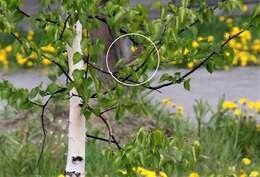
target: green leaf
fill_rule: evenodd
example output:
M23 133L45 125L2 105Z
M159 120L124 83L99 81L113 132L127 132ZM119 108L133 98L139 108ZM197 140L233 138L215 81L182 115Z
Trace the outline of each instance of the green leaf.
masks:
M52 93L53 93L58 90L58 85L56 83L52 83L48 85L46 91Z
M124 113L124 107L123 109L122 105L119 105L117 109L116 110L115 118L117 121L121 119L122 119L122 117Z
M190 81L191 79L190 78L184 81L184 88L189 91L190 91Z
M41 6L44 8L46 8L50 2L50 0L41 0Z
M96 116L99 116L101 112L100 108L95 108L94 107L93 112Z
M186 9L184 7L180 7L179 10L180 22L182 23L184 21Z
M209 73L213 73L214 70L213 63L209 61L206 66L206 68Z
M73 77L75 81L81 81L84 77L85 71L83 70L76 69L72 74Z
M155 1L154 3L153 1L152 8L155 9L159 9L164 5L159 1Z
M73 31L68 29L65 29L64 34L63 32L63 37L64 41L66 41L70 46L72 44L73 38Z
M160 79L160 82L167 81L171 81L175 80L175 77L172 76L167 73L166 73L162 75Z
M259 4L255 6L252 13L252 18L256 17L256 16L260 15L260 5Z
M83 59L81 58L83 57L81 53L77 52L76 52L73 57L73 64L76 64Z

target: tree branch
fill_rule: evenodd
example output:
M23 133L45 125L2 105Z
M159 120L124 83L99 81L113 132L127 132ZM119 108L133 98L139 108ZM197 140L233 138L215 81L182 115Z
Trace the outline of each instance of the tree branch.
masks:
M98 66L95 66L97 65L90 63L88 60L88 65L97 70L105 74L110 75L112 75L110 73L102 69ZM136 84L140 84L140 82L131 80L128 78L120 78L122 77L118 78L123 80L124 83L124 81L128 81ZM162 92L153 88L153 87L142 85L143 87L149 89L154 90L160 93ZM117 75L112 74L115 76ZM113 90L116 88L112 89Z
M218 52L214 51L212 52L201 62L195 67L191 70L185 74L178 80L177 79L177 83L181 83L184 79L190 75L198 69L214 56ZM246 30L242 30L236 34L232 36L228 36L230 37L222 44L221 43L220 49L222 50L228 43L230 41L238 36L244 32ZM152 87L155 89L160 89L164 87L169 86L175 83L172 81L167 83L166 83L156 86ZM250 28L253 26L251 25L250 24L248 28Z
M71 15L70 13L66 18L64 22L64 25L60 35L59 40L62 40L63 36L65 30L69 19Z
M56 21L54 21L50 19L45 19L45 21L42 19L38 18L34 18L36 21L43 22L43 21L46 22L54 24L58 24L58 22ZM32 16L23 11L20 7L16 7L16 10L26 17L28 18L32 18L30 17Z
M44 121L44 116L45 110L48 104L51 100L56 94L64 92L66 89L67 88L63 88L59 90L58 90L51 95L50 96L47 100L42 106L41 117L41 122L43 134L44 138L43 136L43 140L42 142L40 154L37 162L37 166L39 166L44 150L45 146L46 138L47 138L47 134Z
M99 140L105 142L112 143L116 144L116 141L112 140L111 142L111 140L100 137L88 134L85 135L89 138L91 138L97 140Z
M119 143L120 142L117 142L113 134L113 132L112 127L110 123L107 119L108 118L106 118L100 113L98 116L103 122L106 126L108 130L109 134L109 138L110 137L108 141L110 144L111 140L112 139L118 148L118 149L122 149ZM88 105L87 104L87 109L91 111L92 112L93 112L93 108L92 108Z

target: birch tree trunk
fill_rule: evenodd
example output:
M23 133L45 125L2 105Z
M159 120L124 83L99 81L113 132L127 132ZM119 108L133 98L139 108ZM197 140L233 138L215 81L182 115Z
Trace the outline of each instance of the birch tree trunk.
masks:
M81 110L80 106L81 100L79 97L72 96L72 94L77 94L75 87L70 93L71 96L69 106L69 121L68 144L68 148L67 161L65 175L67 177L85 177L85 123L85 119L83 115L81 115ZM73 55L77 52L82 53L81 47L80 43L82 38L82 24L78 21L75 25L76 34L73 40L72 46L67 45L67 49L69 68L69 74L72 79L72 74L75 69L83 69L84 64L83 60L75 64L73 62Z

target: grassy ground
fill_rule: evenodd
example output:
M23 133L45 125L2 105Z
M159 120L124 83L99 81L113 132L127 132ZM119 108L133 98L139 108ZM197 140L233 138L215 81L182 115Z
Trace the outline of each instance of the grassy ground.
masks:
M87 164L86 168L88 177L103 177L106 175L114 177L121 176L139 176L156 177L155 173L159 176L163 177L167 174L168 177L203 176L242 176L246 174L253 177L259 175L260 171L260 130L259 125L256 120L259 115L248 110L246 105L241 105L241 114L235 114L233 108L223 108L222 103L217 110L212 111L210 107L204 102L200 101L195 104L194 122L189 122L179 114L175 113L170 113L163 109L161 105L152 105L145 103L144 108L146 115L129 115L121 122L113 122L115 131L115 135L123 145L123 149L119 150L112 144L107 144L89 139L87 143L87 156L86 158ZM48 137L44 155L38 167L37 165L41 144L41 133L39 117L38 113L27 113L16 115L12 112L14 111L2 113L1 117L9 117L9 119L1 118L0 149L0 177L33 177L37 176L50 177L56 177L63 173L66 159L66 121L63 117L67 116L66 111L58 111L53 108L52 111L57 112L56 119L49 115L48 128ZM104 129L100 123L95 120L89 120L96 128L89 128L89 133L101 136L106 135ZM101 131L99 131L97 127L101 127ZM20 118L18 121L16 117Z

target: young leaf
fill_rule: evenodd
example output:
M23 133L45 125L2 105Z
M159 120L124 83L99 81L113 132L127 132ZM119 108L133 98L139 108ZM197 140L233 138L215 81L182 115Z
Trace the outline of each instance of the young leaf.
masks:
M184 88L189 91L190 91L190 81L191 79L190 78L184 81Z
M214 71L213 66L212 62L208 62L206 66L206 68L209 73L213 73L213 69Z
M82 54L81 54L78 52L76 52L73 57L73 64L77 64L78 62L82 60Z

